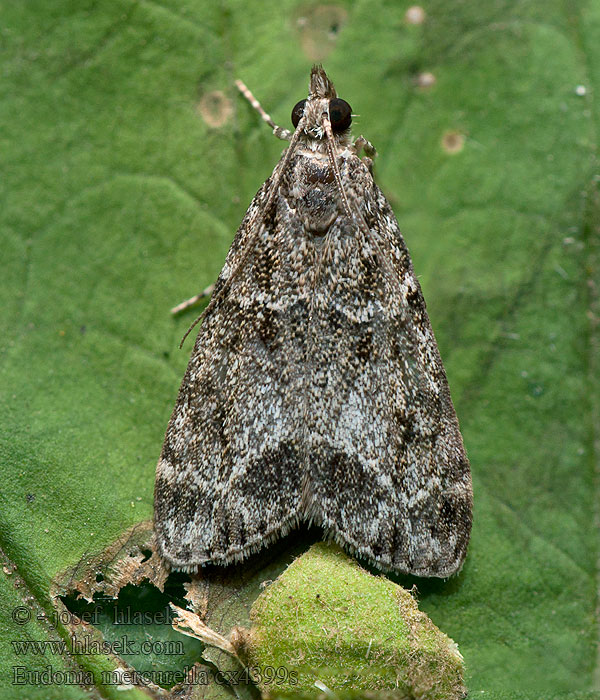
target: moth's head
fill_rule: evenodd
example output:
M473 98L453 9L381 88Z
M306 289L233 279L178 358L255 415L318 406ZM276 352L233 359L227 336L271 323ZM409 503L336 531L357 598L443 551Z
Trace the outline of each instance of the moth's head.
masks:
M324 141L326 137L324 122L324 118L329 118L334 139L343 146L351 142L350 129L352 118L352 110L349 104L338 97L333 85L320 64L312 67L308 98L297 103L293 108L291 117L293 126L297 128L302 120L301 128L308 140L319 141Z

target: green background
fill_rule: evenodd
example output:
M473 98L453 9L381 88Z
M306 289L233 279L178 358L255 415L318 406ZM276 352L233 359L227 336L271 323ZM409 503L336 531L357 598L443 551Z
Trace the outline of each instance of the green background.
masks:
M193 315L172 319L168 308L214 281L247 205L280 156L282 145L232 87L234 78L242 78L277 122L288 127L291 107L306 95L310 63L322 60L339 93L355 110L354 135L362 133L379 149L374 175L394 207L422 283L472 465L475 501L473 539L463 573L446 583L418 582L421 608L458 643L468 668L467 682L473 697L589 698L600 691L598 636L598 266L600 217L597 162L598 116L596 92L600 79L600 2L437 0L424 4L425 22L413 26L404 19L409 3L378 0L333 3L143 0L0 1L0 159L1 341L0 544L5 561L0 587L0 697L20 697L10 683L16 658L10 640L52 638L44 624L14 625L10 612L20 603L50 613L50 580L89 553L98 553L129 526L151 517L155 463L191 346L176 348ZM61 687L38 690L39 697L89 697L82 689ZM30 668L69 663L60 658L26 658ZM216 110L211 92L220 90L223 110ZM427 71L436 77L432 87L420 86Z

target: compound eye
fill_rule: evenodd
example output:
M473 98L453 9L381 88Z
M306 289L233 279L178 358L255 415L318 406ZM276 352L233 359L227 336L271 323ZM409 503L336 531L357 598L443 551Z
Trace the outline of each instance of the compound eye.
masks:
M303 115L306 102L306 99L303 99L296 104L293 109L291 115L291 120L294 128L297 128L299 122Z
M335 98L329 101L329 116L333 132L340 132L349 128L352 121L351 115L352 109L346 101L338 98Z

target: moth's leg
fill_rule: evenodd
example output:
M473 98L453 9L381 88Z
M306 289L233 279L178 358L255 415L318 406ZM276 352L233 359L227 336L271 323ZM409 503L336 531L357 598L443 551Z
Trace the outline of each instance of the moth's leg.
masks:
M276 125L272 119L264 110L258 101L244 83L240 80L235 80L236 87L237 87L245 98L249 101L253 108L257 110L261 117L272 129L275 136L280 139L290 141L293 134L294 133L277 125Z
M360 151L364 149L365 155L361 160L372 174L373 159L378 155L374 146L370 142L361 135L354 141L353 146L355 154L359 155Z
M364 150L366 156L373 159L377 156L377 152L375 148L364 136L360 135L360 136L356 138L353 144L354 150L356 155L359 155L360 151Z
M198 303L203 298L211 296L215 285L211 284L203 290L203 291L187 300L182 302L176 306L171 309L171 314L176 315Z

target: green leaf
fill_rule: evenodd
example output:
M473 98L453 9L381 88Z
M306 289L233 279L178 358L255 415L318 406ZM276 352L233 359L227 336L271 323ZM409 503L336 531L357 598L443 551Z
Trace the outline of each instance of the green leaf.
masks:
M283 147L233 88L233 78L242 77L277 122L287 127L292 106L305 95L311 61L322 60L339 93L356 111L354 134L363 133L380 151L374 175L393 205L420 276L472 464L475 498L473 539L463 573L447 582L417 580L421 608L458 644L467 665L467 686L476 697L587 698L600 691L597 619L598 564L598 277L597 81L600 74L600 5L596 2L431 0L421 24L406 23L407 2L344 1L326 7L289 0L279 3L124 0L33 0L2 4L0 98L1 336L0 543L9 569L21 577L29 606L52 614L51 581L90 553L97 554L129 527L151 517L155 463L191 346L180 352L176 346L193 317L170 318L168 308L214 281L251 197L271 171ZM9 641L26 638L7 611L0 638L2 691L10 698L12 667L20 663ZM0 588L9 608L24 599L8 575ZM26 634L48 641L54 633L35 626ZM83 697L77 686L62 689L55 697ZM27 664L45 666L29 654ZM57 666L71 663L60 653Z
M423 697L433 700L460 700L466 696L463 681L464 663L455 643L437 629L426 616L418 610L416 602L409 592L385 578L370 575L336 545L319 543L299 558L272 584L257 599L251 611L252 627L247 644L249 667L255 670L257 683L267 693L292 697L300 693L320 695L314 686L318 683L334 693L347 690L395 690L399 700Z
M46 614L29 593L23 580L6 565L0 585L0 665L2 669L2 687L0 698L23 697L47 700L77 700L89 696L79 689L79 684L93 681L92 675L66 659L63 650L65 643L56 632Z

